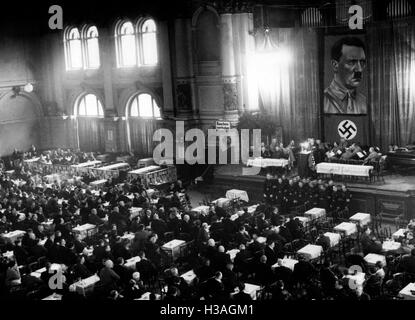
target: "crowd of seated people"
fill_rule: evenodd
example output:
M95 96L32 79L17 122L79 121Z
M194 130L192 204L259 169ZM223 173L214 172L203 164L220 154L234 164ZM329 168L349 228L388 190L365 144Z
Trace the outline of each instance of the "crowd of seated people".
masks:
M351 194L345 185L335 185L334 181L314 180L307 178L302 179L298 176L288 178L284 175L274 177L272 174L268 173L264 184L264 203L278 207L285 215L292 209L299 207L303 210L317 207L326 209L326 211L331 213L334 217L347 216L349 211L349 206L351 199Z
M355 248L346 254L346 262L336 261L330 257L330 247L322 229L317 224L312 230L316 233L314 239L298 219L294 219L284 211L283 201L301 201L309 207L330 205L350 198L347 189L340 192L333 182L311 181L268 176L264 188L265 204L258 207L252 215L245 207L236 220L231 218L233 212L211 205L209 211L197 215L183 203L182 194L187 192L180 182L170 185L167 192L157 197L149 197L144 186L137 180L128 181L121 187L116 184L121 181L111 181L99 192L93 192L84 186L73 188L64 185L40 189L29 182L20 187L12 183L9 177L2 175L0 181L0 234L15 230L22 230L26 232L23 238L11 243L1 238L1 253L13 252L12 256L3 257L0 266L1 294L5 297L40 299L46 297L53 291L61 294L64 300L87 299L78 293L75 282L95 274L100 278L89 299L131 300L139 298L146 292L150 292L149 299L155 299L164 290L163 299L167 301L182 301L192 299L231 299L237 301L247 301L253 298L244 292L246 282L262 286L265 297L275 300L345 299L360 300L382 298L380 285L384 283L393 292L402 288L403 282L395 275L400 272L414 273L415 252L410 234L403 240L405 251L400 261L388 258L388 264L368 267L362 256L368 252L380 252L379 242L368 228ZM283 257L295 255L296 250L311 242L321 245L327 254L321 262L309 261L299 256L293 270L283 265ZM193 243L194 250L174 264L160 247L173 238ZM348 287L348 267L361 263L366 274L365 286L356 289ZM52 290L49 285L53 263L65 265L62 289ZM72 228L89 222L99 227L99 232L93 237L83 238ZM197 277L190 284L179 275L192 268ZM125 266L127 260L135 255L141 258L132 269ZM46 270L37 278L32 272L44 266ZM132 214L131 207L143 208L139 215ZM239 250L233 260L227 252L232 249ZM122 237L127 233L134 233L132 241ZM159 277L163 282L163 290L156 284ZM259 241L259 237L264 237L267 241ZM331 202L319 203L330 198ZM187 270L180 269L187 265Z

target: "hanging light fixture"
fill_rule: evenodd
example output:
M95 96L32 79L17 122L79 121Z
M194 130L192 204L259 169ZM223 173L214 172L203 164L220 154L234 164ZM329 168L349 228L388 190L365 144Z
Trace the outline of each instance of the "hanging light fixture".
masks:
M24 91L28 93L31 93L33 90L33 86L29 81L24 87Z

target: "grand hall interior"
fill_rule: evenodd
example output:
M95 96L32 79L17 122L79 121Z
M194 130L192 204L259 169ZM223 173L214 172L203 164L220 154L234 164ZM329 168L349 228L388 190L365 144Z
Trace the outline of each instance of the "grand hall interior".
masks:
M109 3L90 1L77 2L33 3L9 12L0 23L0 300L124 301L153 300L165 302L214 301L245 303L256 301L324 301L415 300L415 3L410 0L206 0L142 1Z

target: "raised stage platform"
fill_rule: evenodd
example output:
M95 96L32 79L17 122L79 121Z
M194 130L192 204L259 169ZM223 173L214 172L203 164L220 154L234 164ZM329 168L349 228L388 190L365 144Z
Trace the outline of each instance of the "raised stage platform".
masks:
M351 208L352 212L365 212L374 215L382 214L386 220L392 221L399 216L406 219L415 218L415 175L404 175L397 173L390 173L383 176L383 180L374 182L363 182L337 181L338 184L344 183L352 193L352 199ZM214 198L223 196L225 191L229 189L242 189L247 191L249 196L252 201L262 201L263 191L263 183L265 179L264 175L248 176L242 176L242 165L216 165L214 172L214 177L211 184L203 186L208 189L204 192L207 196ZM288 176L297 174L295 168Z

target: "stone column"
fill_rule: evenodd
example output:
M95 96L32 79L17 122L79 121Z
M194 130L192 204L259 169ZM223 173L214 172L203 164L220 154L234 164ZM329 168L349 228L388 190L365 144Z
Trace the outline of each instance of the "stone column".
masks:
M220 15L221 23L221 58L222 76L224 99L225 120L229 121L234 124L236 124L238 120L238 107L239 103L238 98L238 94L237 77L235 72L234 42L232 20L232 13L223 13Z

